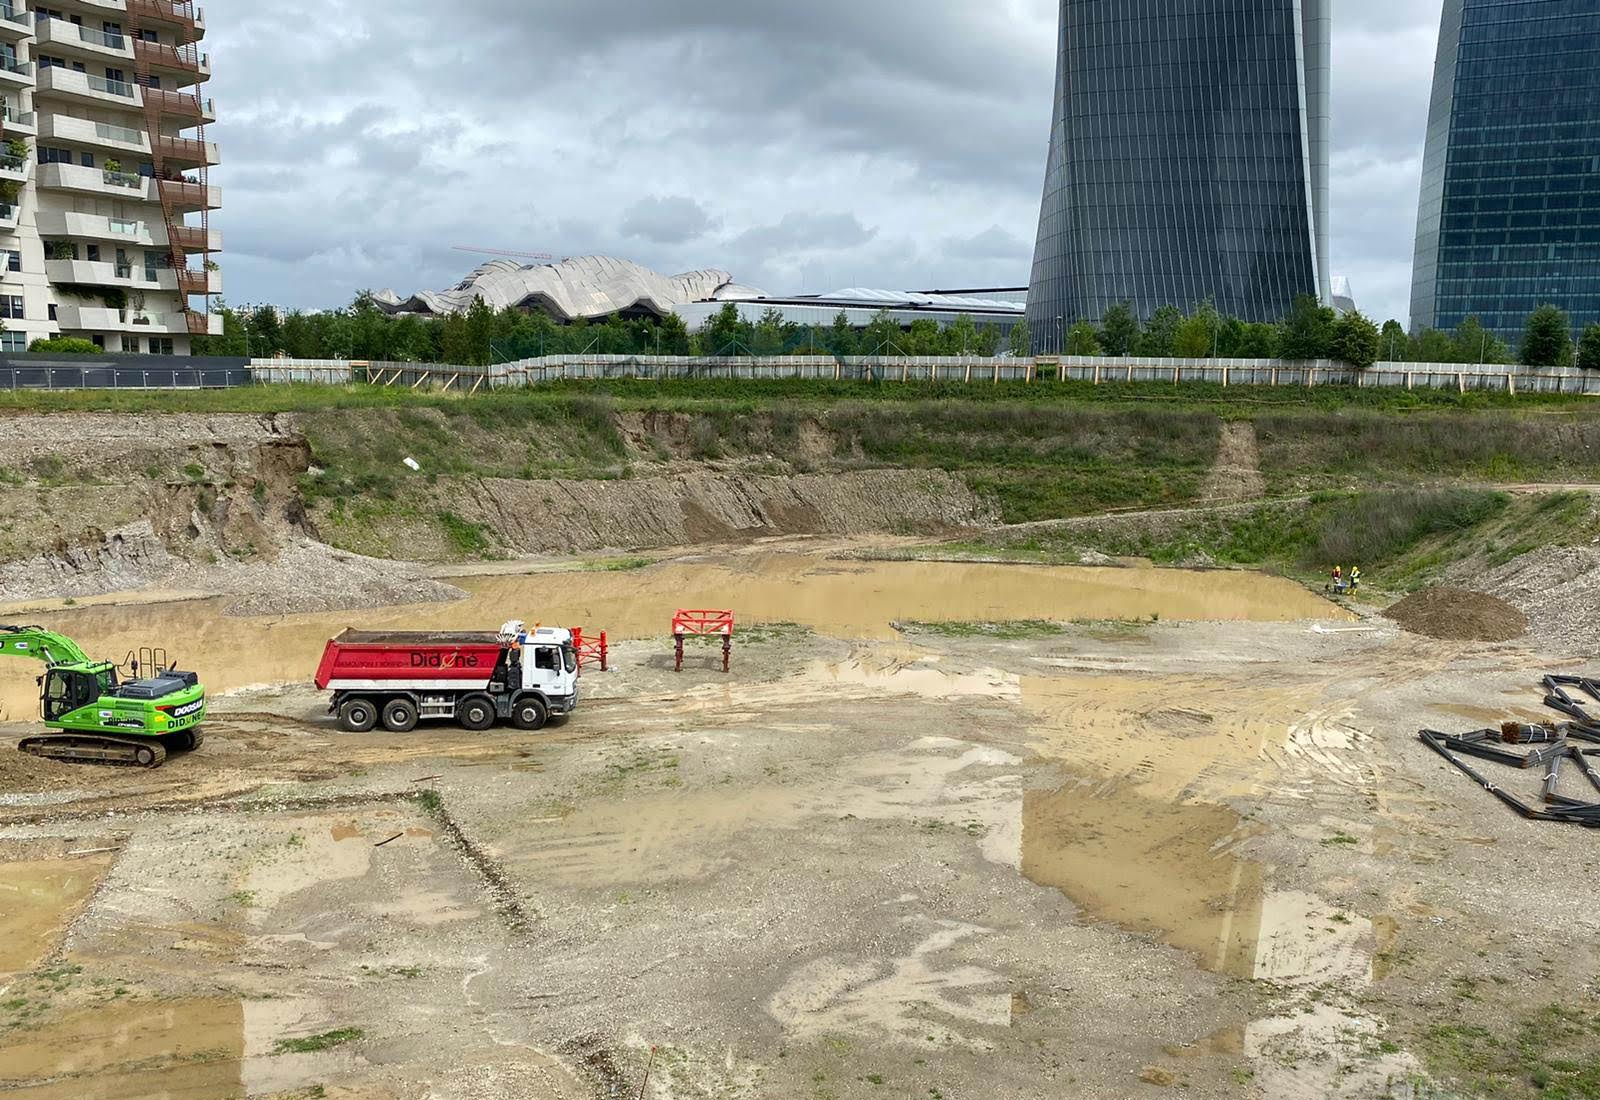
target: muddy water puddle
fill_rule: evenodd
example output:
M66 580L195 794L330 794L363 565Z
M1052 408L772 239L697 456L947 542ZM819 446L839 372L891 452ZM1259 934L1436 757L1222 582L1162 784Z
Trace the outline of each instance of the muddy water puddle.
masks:
M210 999L106 1004L73 1012L44 1026L15 1033L0 1042L0 1093L22 1100L226 1100L243 1096L244 1010L238 1000Z
M673 563L634 572L547 573L462 579L469 596L460 602L265 618L228 618L224 599L62 610L36 618L80 641L91 652L117 661L142 646L162 645L179 664L199 673L214 692L258 684L303 683L311 679L326 639L355 624L368 629L492 629L509 618L606 630L614 640L666 638L674 610L685 607L734 608L742 623L795 622L835 638L891 640L894 621L1135 620L1233 620L1238 621L1343 620L1346 613L1288 580L1243 572L993 565L976 563L838 562L801 554L765 554ZM20 668L0 678L0 704L8 721L32 721L39 703L32 675Z
M111 854L74 858L0 863L0 975L27 971L41 964L59 944L67 928L86 903L112 863Z
M1030 740L1041 757L1057 761L1069 780L1055 792L1029 792L1023 808L1022 870L1032 881L1063 891L1090 920L1105 921L1189 951L1204 968L1238 977L1255 977L1263 918L1264 868L1237 853L1250 831L1229 802L1253 792L1265 765L1265 751L1282 746L1310 701L1303 690L1176 676L1070 675L1022 680L1023 707L1035 718Z

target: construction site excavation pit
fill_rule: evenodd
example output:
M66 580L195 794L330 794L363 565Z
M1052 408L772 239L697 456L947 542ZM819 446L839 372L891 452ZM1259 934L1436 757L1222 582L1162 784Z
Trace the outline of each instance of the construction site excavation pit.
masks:
M606 632L615 640L665 639L678 608L733 608L740 624L793 623L833 638L868 640L893 639L896 622L1125 621L1236 621L1349 620L1348 613L1288 580L1250 572L836 560L800 553L734 554L666 562L632 571L548 571L453 578L465 597L448 603L268 617L232 617L225 598L118 604L28 611L29 619L73 637L93 638L99 651L114 659L163 638L170 653L218 693L258 684L308 681L326 641L351 625L371 629L490 630L509 618ZM21 677L2 677L0 695L5 715L19 718L36 709L37 695Z
M28 617L112 655L160 641L214 691L205 746L150 773L58 765L0 781L0 982L0 1095L168 1100L588 1100L1126 1097L1173 1095L1311 1100L1458 1095L1460 1027L1517 1038L1534 1026L1566 1036L1560 1066L1591 1058L1600 926L1570 899L1592 889L1593 840L1581 830L1541 832L1477 799L1413 744L1418 725L1461 723L1463 711L1537 713L1522 647L1422 639L1350 613L1284 579L1243 572L879 562L752 549L695 555L633 570L510 572L451 578L467 594L451 602L267 618L230 616L222 599L59 608ZM614 671L584 670L580 709L560 728L341 733L309 680L325 641L345 629L493 629L509 618L609 632ZM734 608L740 625L729 673L707 647L674 672L668 625L675 609ZM27 728L38 699L26 668L3 674L8 732ZM1533 1097L1508 1065L1494 1095ZM1477 928L1539 927L1491 946ZM1584 1025L1552 1027L1552 1004Z

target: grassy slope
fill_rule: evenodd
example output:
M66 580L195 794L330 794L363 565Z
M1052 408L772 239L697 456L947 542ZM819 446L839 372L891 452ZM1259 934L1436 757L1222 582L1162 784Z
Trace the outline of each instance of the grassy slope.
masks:
M62 411L297 413L311 441L318 469L301 487L310 502L352 548L374 549L361 535L378 519L400 517L429 522L456 557L479 553L482 534L451 522L427 488L437 479L463 476L609 478L632 477L639 461L723 461L772 471L890 466L950 469L997 503L1006 521L1021 522L1187 503L1199 495L1225 420L1253 421L1264 475L1272 495L1410 487L1441 482L1600 479L1600 422L1587 399L1324 388L1280 390L1158 385L921 385L812 382L613 382L464 397L373 387L259 387L224 391L91 393L26 391L0 394L0 409ZM1249 523L1183 535L1218 560L1294 564L1322 554L1308 531L1350 505L1328 497L1302 523L1268 509ZM1444 536L1425 515L1416 544ZM1346 516L1345 530L1366 529L1374 514ZM647 425L644 438L623 439L624 422ZM416 458L425 473L413 476L401 463ZM1379 559L1359 546L1341 557ZM1153 557L1177 552L1157 545Z
M1217 564L1266 568L1318 585L1333 564L1361 565L1369 587L1400 593L1431 583L1456 566L1491 569L1539 547L1586 544L1600 536L1600 517L1590 494L1570 491L1522 494L1463 488L1415 488L1354 492L1323 492L1304 499L1270 502L1223 512L1197 512L1151 523L1034 528L999 532L974 540L928 548L919 554L1059 563L1079 562L1086 552L1148 558L1162 565L1207 560Z

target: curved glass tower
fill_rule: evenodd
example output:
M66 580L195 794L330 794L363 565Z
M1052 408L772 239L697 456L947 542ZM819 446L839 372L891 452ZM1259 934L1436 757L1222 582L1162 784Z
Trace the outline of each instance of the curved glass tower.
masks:
M1548 302L1567 310L1577 328L1600 321L1600 6L1574 0L1445 0L1425 155L1412 290L1412 328L1453 328L1471 315L1515 347L1530 312Z
M1035 352L1059 350L1065 330L1078 320L1098 321L1110 306L1126 300L1145 319L1163 304L1186 308L1210 298L1222 313L1254 321L1281 320L1302 293L1329 300L1328 250L1331 0L1062 0L1054 117L1028 311Z

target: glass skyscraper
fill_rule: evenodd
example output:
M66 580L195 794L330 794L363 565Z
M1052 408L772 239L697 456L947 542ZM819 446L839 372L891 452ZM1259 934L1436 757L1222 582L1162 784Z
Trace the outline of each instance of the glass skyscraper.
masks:
M1426 146L1413 279L1412 328L1452 328L1471 315L1514 346L1530 312L1550 302L1570 312L1576 328L1600 321L1600 5L1594 0L1445 0Z
M1257 322L1282 319L1302 293L1329 300L1328 207L1331 0L1062 0L1054 117L1028 311L1035 351L1058 351L1065 329L1078 320L1098 321L1110 306L1126 300L1144 318L1166 304L1186 309L1209 298L1220 312Z

